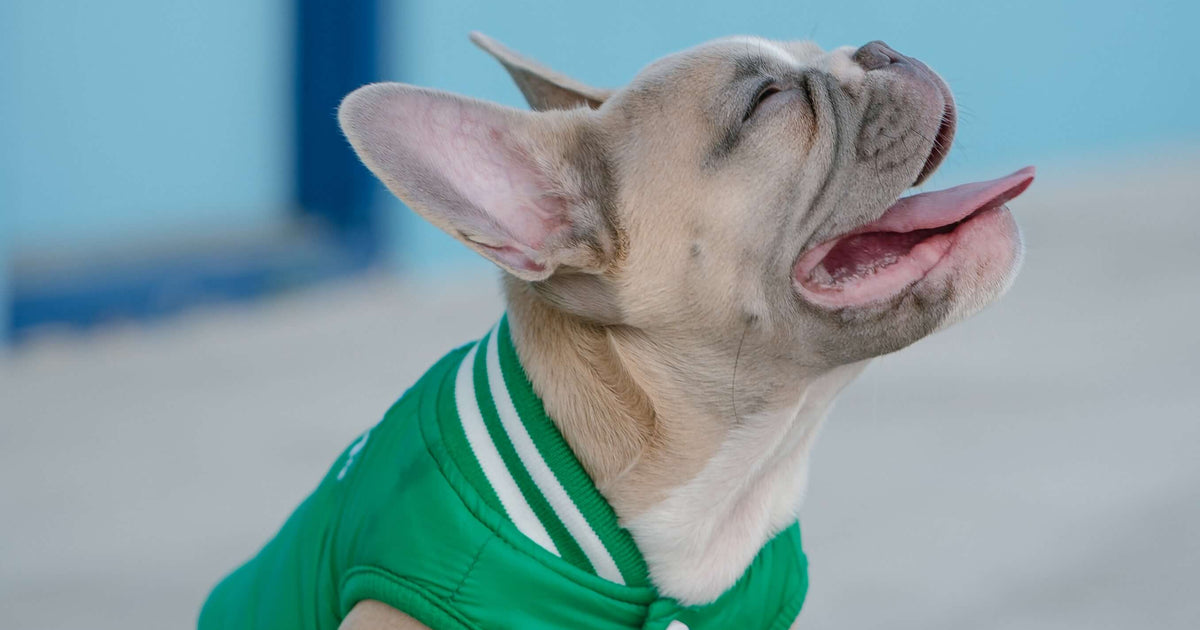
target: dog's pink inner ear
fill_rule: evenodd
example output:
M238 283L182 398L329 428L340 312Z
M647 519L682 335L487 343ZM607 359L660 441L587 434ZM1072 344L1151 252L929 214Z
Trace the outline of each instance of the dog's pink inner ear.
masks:
M457 105L449 107L426 103L423 109L415 113L414 130L418 136L415 146L419 158L432 170L436 172L472 206L492 220L501 233L495 234L485 229L482 234L463 233L477 242L499 249L485 239L515 240L516 244L538 251L550 234L565 226L566 212L565 201L551 194L553 188L546 173L540 172L533 160L511 135L514 131L498 120L491 120L468 107ZM486 226L472 225L478 229Z
M360 89L344 101L339 116L347 136L368 167L398 196L426 218L519 277L541 280L555 270L551 247L559 234L569 229L569 204L554 183L555 163L550 148L539 146L531 135L536 122L531 114L433 91L394 84L380 84Z

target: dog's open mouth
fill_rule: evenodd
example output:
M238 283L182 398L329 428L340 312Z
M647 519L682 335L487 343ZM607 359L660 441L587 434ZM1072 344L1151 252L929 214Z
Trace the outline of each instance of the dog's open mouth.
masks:
M1022 193L1034 179L1034 167L1027 167L1004 177L901 198L877 220L817 246L802 255L795 264L793 271L798 290L806 299L819 305L834 308L860 305L887 300L922 279L951 255L952 249L971 248L980 256L1012 250L1017 235L1004 204Z

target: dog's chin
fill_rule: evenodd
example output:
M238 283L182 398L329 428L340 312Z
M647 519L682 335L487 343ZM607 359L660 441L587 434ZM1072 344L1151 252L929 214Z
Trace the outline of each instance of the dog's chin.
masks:
M1004 204L1022 193L1034 179L1034 168L1028 167L1010 175L987 181L901 198L874 221L818 245L799 256L793 267L793 286L802 299L821 309L848 314L847 311L874 311L904 303L909 294L925 303L939 299L963 301L963 305L942 305L955 320L969 314L956 311L975 310L1007 288L1020 261L1021 241L1016 222Z

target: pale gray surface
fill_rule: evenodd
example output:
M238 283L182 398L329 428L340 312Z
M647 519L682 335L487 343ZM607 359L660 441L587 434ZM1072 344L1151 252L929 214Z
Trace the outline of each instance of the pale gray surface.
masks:
M809 628L961 629L1200 628L1200 400L1197 319L1200 312L1198 161L1127 172L1108 168L1066 185L1040 184L1015 205L1030 243L1024 272L1008 298L973 320L875 364L843 397L817 447L804 524L814 583L804 615ZM9 629L187 628L210 585L267 539L353 437L373 423L406 386L447 349L484 332L500 311L498 293L486 278L422 288L376 278L249 307L215 309L150 328L112 329L86 337L51 335L0 362L0 628Z

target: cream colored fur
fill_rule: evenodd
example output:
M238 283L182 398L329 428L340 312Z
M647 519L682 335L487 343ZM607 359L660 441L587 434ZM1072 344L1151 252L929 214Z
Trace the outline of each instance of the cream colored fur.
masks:
M766 541L795 518L807 481L808 456L818 430L837 393L874 357L903 347L991 302L1011 281L1013 268L972 268L937 284L916 284L894 300L833 312L805 303L792 287L792 264L805 248L878 217L914 180L929 156L949 93L933 74L864 71L850 47L826 52L808 42L774 42L746 37L719 40L654 62L625 87L616 91L587 87L480 36L473 37L510 71L536 112L523 112L400 84L369 85L348 97L339 114L344 131L364 161L411 208L503 268L510 321L521 361L549 413L643 552L659 592L688 604L708 603L733 584ZM374 601L357 606L341 627L354 630L421 628L415 620ZM756 76L775 76L786 92L768 116L743 118L742 103L754 96Z

